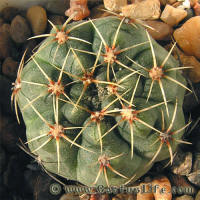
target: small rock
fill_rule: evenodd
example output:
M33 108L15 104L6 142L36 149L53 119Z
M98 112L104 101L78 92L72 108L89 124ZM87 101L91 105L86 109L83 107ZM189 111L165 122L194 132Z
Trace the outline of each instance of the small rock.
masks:
M187 176L189 181L195 185L199 187L200 187L200 153L195 153L194 159L194 163L192 172Z
M103 4L102 4L100 5L99 5L91 9L90 18L93 19L104 17L112 15L111 13L101 10L101 9L105 9L105 8Z
M176 7L183 10L186 9L190 9L191 8L190 4L190 0L185 0L180 2L182 3L178 6Z
M2 15L5 21L10 23L13 19L19 12L19 10L17 8L13 7L5 7L1 12Z
M65 11L65 15L69 17L75 13L76 11L76 15L73 18L73 20L78 21L83 19L89 16L90 14L90 10L88 8L87 4L87 0L72 0L74 1L70 1L70 8Z
M6 161L6 155L4 150L0 145L0 174L2 174L3 170L4 172Z
M145 21L145 25L146 24L154 29L155 30L153 30L149 28L147 28L147 30L152 37L156 40L169 40L171 39L171 35L173 32L173 28L169 25L163 22L159 21L155 21L157 20L153 21Z
M191 196L187 195L182 195L184 196L176 197L175 200L193 200L195 199Z
M170 4L171 5L175 3L177 1L175 0L160 0L161 5L164 5L165 6L166 4Z
M180 151L182 150L179 150L176 155L175 157L172 165L171 168L174 174L183 175L188 175L190 173L192 166L192 153L190 152L185 152L187 153Z
M198 191L197 196L196 194L195 200L200 200L200 191Z
M111 11L116 12L120 12L122 8L122 7L127 5L127 0L104 0L104 4L105 8Z
M24 43L31 35L31 31L27 22L25 18L19 15L18 15L12 20L11 24L11 28L10 33L13 40L17 43Z
M13 45L11 40L9 36L9 35L4 32L0 32L0 59L5 59L7 57L11 56L12 52L12 47Z
M193 7L198 1L199 0L190 0L190 6Z
M168 173L168 177L172 186L172 194L175 195L188 195L193 196L196 192L196 188L187 180L185 176L177 175L176 174ZM187 191L186 189L187 187Z
M161 15L160 19L166 23L167 24L171 26L173 26L178 25L180 21L181 21L187 16L187 12L186 11L181 9L175 8L174 7L170 5L166 5Z
M10 57L7 57L4 61L2 67L2 73L11 79L14 80L16 77L17 72L19 63L16 61L12 59L14 58Z
M132 4L122 7L122 13L125 17L129 17L129 18L145 20L158 19L160 16L161 11L160 8L160 1L158 0L147 0L149 1L144 1L133 4Z
M191 18L182 25L183 26L175 30L173 35L175 39L178 44L187 55L191 55L196 57L196 58L200 59L200 39L199 34L200 36L200 16L196 16Z
M188 56L186 55L180 51L179 56L180 60L183 66L188 66L193 68L187 69L185 69L184 72L189 79L193 82L196 83L200 82L200 62L193 56Z
M200 14L200 4L197 2L193 7L194 12L196 16L199 16Z
M10 24L5 23L1 26L0 27L0 32L6 33L9 37L10 35L10 28L11 28Z
M43 7L39 6L34 6L30 7L27 11L27 15L26 16L30 24L34 35L39 35L44 33L46 29L47 23L47 16L46 11Z

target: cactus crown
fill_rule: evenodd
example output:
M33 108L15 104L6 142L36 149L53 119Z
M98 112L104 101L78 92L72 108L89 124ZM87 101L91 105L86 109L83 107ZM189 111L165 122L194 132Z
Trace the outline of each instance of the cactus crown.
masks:
M171 56L172 48L169 53L160 46L152 39L144 28L138 25L125 24L125 17L120 20L116 17L107 17L99 19L69 24L70 17L62 27L56 26L50 22L53 28L51 33L33 37L47 37L23 69L24 55L20 65L17 79L14 88L12 98L16 107L18 102L27 130L27 142L32 153L39 155L46 169L68 179L76 180L86 185L116 185L125 184L136 180L150 169L154 162L170 157L172 162L174 152L178 143L184 143L181 139L185 126L182 109L183 98L186 87L184 79L181 75L176 60Z

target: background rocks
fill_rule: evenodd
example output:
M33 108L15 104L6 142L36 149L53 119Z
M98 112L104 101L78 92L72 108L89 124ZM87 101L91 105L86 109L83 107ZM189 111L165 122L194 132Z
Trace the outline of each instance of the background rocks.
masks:
M62 196L64 194L63 187L61 192L57 195L52 195L49 191L52 184L57 182L47 175L39 164L16 145L21 137L26 142L25 129L23 123L18 126L15 115L13 110L11 110L10 100L12 84L16 76L16 72L22 55L26 48L28 48L26 59L28 59L42 39L26 40L32 36L49 32L52 27L47 22L47 18L55 24L62 25L67 18L64 14L64 11L69 8L69 1L63 1L59 0L54 3L50 1L38 1L40 6L23 6L29 9L24 10L14 7L6 7L0 13L0 108L0 200L36 200L79 199L77 195L70 194ZM187 129L184 137L193 143L192 145L181 145L181 149L175 158L173 166L167 166L168 160L155 164L153 168L145 175L154 179L154 177L159 174L167 175L173 188L174 185L177 189L173 195L173 199L183 200L192 199L199 200L200 191L199 155L200 149L199 139L200 125L198 125L200 120L200 63L200 46L199 41L200 21L199 16L193 17L195 15L199 15L199 5L197 0L191 0L189 9L184 9L176 8L184 3L173 0L146 0L142 1L138 0L128 2L128 4L122 10L123 14L128 17L143 19L144 23L156 30L147 29L151 36L159 42L162 46L171 45L173 42L172 36L176 40L177 46L173 52L181 66L193 66L193 68L184 70L184 74L190 81L188 87L193 88L194 93L186 93L184 101L184 106L185 118L187 119L191 116L192 122L191 126ZM88 6L91 12L90 18L96 18L111 15L110 13L98 10L98 8L105 8L103 4L103 0L88 0ZM115 195L95 195L98 200L106 200L110 199L117 200L135 200L136 196L124 193ZM192 188L193 193L189 194L181 193L178 187ZM53 14L43 8L50 6L50 10L54 12ZM95 196L86 195L84 199L91 199ZM138 182L140 185L145 179L144 175ZM78 184L73 182L62 180L67 184ZM45 2L45 7L40 7ZM165 7L169 8L166 13ZM15 1L16 5L20 1ZM181 48L182 51L176 50ZM37 0L33 3L37 4ZM129 10L133 8L135 11Z
M34 6L32 7L27 10L27 14L26 16L31 26L33 34L35 35L39 35L44 33L46 29L47 23L47 17L46 10L40 6Z

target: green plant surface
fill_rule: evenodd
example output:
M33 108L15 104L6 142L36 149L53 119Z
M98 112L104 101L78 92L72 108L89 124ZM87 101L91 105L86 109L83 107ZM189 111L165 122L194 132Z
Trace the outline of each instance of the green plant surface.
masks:
M112 185L117 186L133 182L146 173L156 161L160 161L169 158L172 164L174 153L179 143L188 143L181 140L185 127L186 127L182 109L183 98L186 88L186 82L180 72L181 68L171 54L172 49L168 52L152 39L144 28L139 25L134 26L116 17L105 17L100 19L68 24L71 18L61 27L53 25L51 33L34 37L46 37L39 49L33 55L25 66L22 59L13 92L12 99L20 107L26 127L27 142L32 153L38 154L45 168L50 171L68 179L78 181L83 184L89 186L101 185L106 186Z

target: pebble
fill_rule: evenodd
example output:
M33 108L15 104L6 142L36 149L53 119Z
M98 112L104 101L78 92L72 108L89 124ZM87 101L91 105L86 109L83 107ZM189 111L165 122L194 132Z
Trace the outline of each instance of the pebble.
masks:
M39 35L44 33L46 29L47 25L47 16L46 11L43 7L39 6L34 6L30 7L27 11L27 12L26 16L31 26L33 34L35 35Z
M186 22L179 28L175 30L173 35L176 41L183 51L188 55L194 56L198 59L200 59L200 36L199 38L200 32L200 16L196 16L191 18Z
M187 12L186 11L181 9L175 8L174 7L170 5L166 5L161 15L160 19L167 24L171 26L175 26L179 24L179 22L183 20L187 15Z
M5 59L7 57L11 56L12 52L12 47L13 45L11 39L8 34L7 34L4 32L0 32L0 59Z
M19 15L18 15L12 20L11 25L10 33L13 40L17 43L24 43L31 35L31 31L27 22L25 18Z
M178 175L170 173L167 174L167 175L169 179L172 186L172 193L175 195L187 195L185 194L193 196L196 192L196 188L189 182L185 176ZM179 190L179 188L189 188L189 190L188 191L184 190Z
M155 30L153 30L149 28L147 28L148 33L156 40L160 41L162 40L166 41L171 39L171 35L173 32L173 28L169 25L163 22L155 20L156 21L145 21L145 25L146 24L154 29Z
M196 194L195 200L200 200L200 191L198 191L197 196Z
M198 0L190 0L190 6L193 7L197 2L198 4Z
M122 7L127 5L127 0L104 0L104 4L105 8L111 11L116 12L120 12L122 8Z
M179 197L174 198L176 199L174 200L193 200L195 199L191 196L187 195L183 195Z
M176 155L174 159L173 163L171 167L171 169L174 174L183 175L188 175L190 173L192 166L192 153L190 152L184 152L179 149L179 150Z
M77 12L75 16L74 15L73 20L78 21L83 19L89 16L90 14L90 10L88 8L87 4L87 0L74 0L70 1L70 8L65 11L65 15L69 17L70 16L73 14L75 13L73 12Z
M143 20L147 20L158 19L160 16L161 11L160 8L160 1L158 0L147 0L149 1L144 1L133 4L132 4L122 7L122 14L126 17L133 18L133 19L137 18Z
M177 0L160 0L162 6L163 5L170 4L170 5L174 4Z
M0 27L0 32L6 33L9 37L10 35L10 31L11 25L6 23L5 23L1 26Z
M14 58L10 57L7 57L4 61L2 67L2 73L8 77L12 80L14 80L16 77L17 72L19 63L16 61L12 59Z
M193 169L191 173L187 176L189 181L195 185L199 187L200 187L200 153L195 153L194 160Z
M179 57L182 64L182 66L189 66L193 68L187 69L186 69L183 71L186 75L193 83L197 83L200 82L200 62L193 56L188 56L183 53L180 51L182 53L179 53Z
M17 8L13 7L5 7L1 12L2 15L4 20L9 23L13 20L13 19L19 12L19 10Z
M193 7L194 12L196 16L199 16L200 14L200 4L197 2Z

